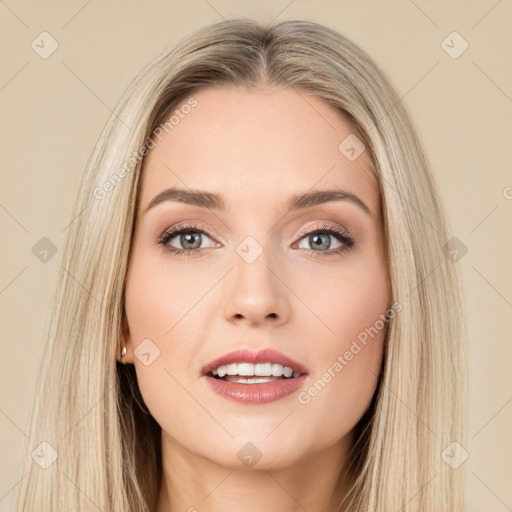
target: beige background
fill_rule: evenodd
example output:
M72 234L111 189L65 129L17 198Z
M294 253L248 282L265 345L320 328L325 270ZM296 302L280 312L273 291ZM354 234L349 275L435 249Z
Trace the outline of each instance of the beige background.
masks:
M0 512L13 511L12 500L20 475L20 454L35 388L35 380L42 353L42 340L70 216L72 195L94 140L124 89L140 69L167 46L199 26L227 17L251 16L261 20L304 18L327 24L354 40L382 66L395 84L413 114L442 192L454 233L469 249L460 261L466 294L471 356L468 461L470 511L504 512L512 508L512 442L512 382L509 320L512 316L512 245L511 226L512 198L511 156L512 80L512 1L476 1L309 1L293 0L246 2L223 0L101 2L97 0L77 2L32 2L8 0L0 2L2 45L0 82L2 182L0 193L0 217L3 245L0 282L2 333L0 365ZM59 48L44 60L30 46L42 31L50 32ZM454 60L440 45L455 30L470 44L467 50ZM43 237L49 237L59 250L46 264L35 257L31 248Z

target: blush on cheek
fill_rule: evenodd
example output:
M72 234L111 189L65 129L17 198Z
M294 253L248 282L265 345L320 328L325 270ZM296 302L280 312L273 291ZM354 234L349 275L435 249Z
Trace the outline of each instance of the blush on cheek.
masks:
M343 350L352 340L370 338L370 333L375 337L382 327L379 320L388 308L387 296L376 300L374 292L357 289L352 291L346 290L331 293L331 301L323 301L317 308L321 313L320 318L326 327L325 331L329 331L323 337L330 343L336 343L338 350ZM332 300L332 297L337 297L337 300Z
M318 318L311 318L316 323L320 322L324 324L324 335L330 337L329 332L335 337L343 341L354 337L365 328L374 324L381 314L385 312L389 305L389 294L385 264L381 262L378 251L373 251L360 249L358 253L351 254L332 265L324 266L314 273L304 272L294 289L296 294L301 297Z

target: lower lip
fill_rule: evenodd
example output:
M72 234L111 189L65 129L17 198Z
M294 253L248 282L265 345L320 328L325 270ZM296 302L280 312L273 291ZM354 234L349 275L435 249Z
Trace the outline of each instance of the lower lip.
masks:
M253 384L247 384L231 382L217 379L208 376L204 376L208 384L214 392L226 399L238 402L253 404L261 404L273 402L283 398L298 390L304 383L307 375L301 375L300 377L289 379L280 379L272 382Z

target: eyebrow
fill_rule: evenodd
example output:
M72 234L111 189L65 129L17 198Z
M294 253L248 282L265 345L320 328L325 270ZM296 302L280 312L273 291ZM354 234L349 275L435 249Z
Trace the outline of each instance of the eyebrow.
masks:
M157 205L167 201L171 201L180 202L204 208L223 211L227 211L227 202L222 194L192 189L181 189L172 187L163 191L153 198L147 207L144 209L143 214ZM292 195L289 199L286 206L286 213L319 205L325 203L333 201L347 200L357 205L368 215L373 215L368 206L356 195L350 192L340 189L327 189L329 190L311 191L304 193Z

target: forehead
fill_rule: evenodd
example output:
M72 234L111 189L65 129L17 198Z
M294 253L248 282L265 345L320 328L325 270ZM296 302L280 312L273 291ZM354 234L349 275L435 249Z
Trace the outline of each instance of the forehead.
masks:
M318 188L342 188L365 198L366 204L376 213L379 198L378 190L372 179L367 151L363 151L357 159L349 159L340 147L345 148L344 140L352 141L355 136L352 126L340 112L324 102L297 88L260 86L249 89L236 86L209 87L190 96L196 101L193 108L182 108L191 98L186 99L171 113L172 121L158 137L152 137L155 144L144 159L140 203L142 207L164 189L172 187L199 189L223 193L233 208L254 208L277 203L291 194Z

